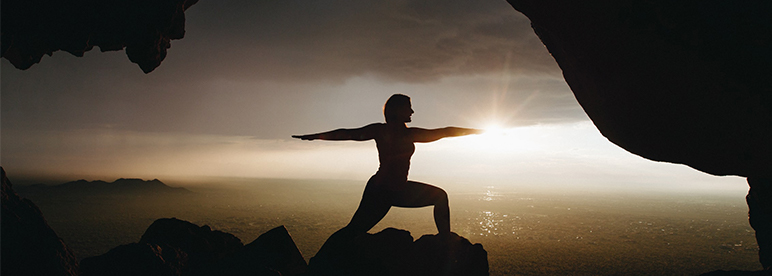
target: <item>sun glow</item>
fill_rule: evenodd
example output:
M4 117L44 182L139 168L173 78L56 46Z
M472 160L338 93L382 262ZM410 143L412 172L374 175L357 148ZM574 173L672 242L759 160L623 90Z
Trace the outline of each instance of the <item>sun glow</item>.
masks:
M490 123L483 128L484 132L483 134L500 134L504 133L506 129L499 124L495 123Z
M538 139L534 139L534 133L539 134L531 127L505 127L499 124L490 124L482 128L483 132L479 134L471 135L449 139L444 145L480 157L492 157L509 155L515 153L533 152L539 150L542 146L538 143Z
M537 150L540 146L531 139L529 139L530 130L526 127L506 127L496 124L491 124L484 128L484 132L476 137L470 137L470 143L474 143L476 148L479 150L481 154L497 154Z

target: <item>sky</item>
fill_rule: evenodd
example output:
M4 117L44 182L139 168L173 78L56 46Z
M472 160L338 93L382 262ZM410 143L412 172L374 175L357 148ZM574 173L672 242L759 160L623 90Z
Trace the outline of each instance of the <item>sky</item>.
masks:
M742 178L711 176L680 165L650 161L624 151L601 136L576 101L554 60L530 27L530 21L504 1L264 1L224 0L199 2L186 11L186 38L173 41L164 62L154 71L146 75L121 52L102 52L95 49L80 58L58 51L27 70L16 70L5 58L0 63L0 163L10 175L47 176L94 179L126 177L148 178L213 176L342 179L367 179L378 167L374 142L297 141L289 136L343 128L354 128L382 120L382 105L392 93L411 95L414 113L412 126L430 128L452 126L486 128L496 124L498 130L475 136L444 139L434 143L419 145L412 163L411 178L444 183L494 183L498 185L543 185L547 187L655 187L741 191L748 189Z

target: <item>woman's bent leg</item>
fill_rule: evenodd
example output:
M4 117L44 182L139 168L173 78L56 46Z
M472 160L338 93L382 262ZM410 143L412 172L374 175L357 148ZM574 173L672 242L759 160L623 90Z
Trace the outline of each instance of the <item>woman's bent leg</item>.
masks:
M448 199L447 194L444 190L438 187L423 183L412 181L408 181L404 189L399 193L394 195L392 199L392 205L394 206L411 208L416 207L434 206L434 216L435 224L440 234L450 234L450 216Z

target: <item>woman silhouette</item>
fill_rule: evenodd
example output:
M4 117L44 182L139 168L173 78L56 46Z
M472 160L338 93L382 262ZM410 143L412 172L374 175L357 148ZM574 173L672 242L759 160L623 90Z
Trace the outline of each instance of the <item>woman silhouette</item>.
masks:
M383 108L386 123L374 123L357 129L339 129L322 133L303 135L295 135L291 137L306 140L349 140L362 141L374 139L378 150L380 165L378 170L368 181L358 208L347 226L332 235L341 238L350 238L367 232L379 222L387 213L392 206L413 208L434 205L434 218L437 229L442 236L450 233L449 205L446 192L440 188L423 183L408 180L408 172L411 158L415 149L414 142L431 142L446 137L458 136L481 133L481 130L465 128L449 127L434 129L407 127L406 123L410 122L413 112L409 96L399 94L394 94L388 99Z

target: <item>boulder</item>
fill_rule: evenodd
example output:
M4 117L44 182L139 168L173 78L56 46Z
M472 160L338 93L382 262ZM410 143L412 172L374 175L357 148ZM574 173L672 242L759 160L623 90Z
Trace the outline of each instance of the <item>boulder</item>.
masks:
M307 268L306 262L286 228L283 226L279 226L261 235L251 243L246 245L239 255L252 260L257 260L264 265L281 273L282 276L300 275L306 272Z
M410 273L405 275L433 275L454 276L477 275L488 275L488 266L487 253L481 244L473 244L465 238L453 233L448 237L442 237L435 235L425 235L415 241L412 256L410 260L411 266L414 270Z
M387 228L378 233L361 235L349 240L341 239L327 240L336 244L325 244L326 250L321 251L309 262L309 275L411 275L420 276L447 275L471 276L480 275L489 275L487 257L487 253L480 244L471 244L468 240L453 233L447 236L431 235L426 235L415 241L408 231L391 228Z
M231 234L216 230L212 230L209 226L205 225L200 227L192 223L174 218L163 218L157 220L150 225L140 239L139 243L145 243L166 246L178 249L187 254L189 263L192 268L199 265L218 261L226 257L233 255L244 246L240 239Z
M2 210L0 216L0 231L2 235L1 264L0 275L28 275L32 276L43 275L57 276L62 275L73 276L79 273L78 261L71 251L47 223L38 207L29 200L19 197L13 189L11 183L6 176L5 170L0 167L2 174Z
M203 276L210 275L235 276L273 275L290 276L303 275L307 270L307 265L303 257L286 228L283 226L279 226L259 236L257 239L241 248L233 257L226 258L215 264L198 270L193 274Z
M122 245L112 249L103 255L87 258L81 261L80 265L83 276L110 275L199 276L217 275L224 276L286 276L303 275L306 271L306 262L285 227L280 226L263 234L250 244L244 246L241 240L231 234L211 229L207 226L198 226L192 223L174 218L161 218L151 224L137 243Z
M114 248L102 255L83 259L81 262L81 276L99 276L103 275L126 276L142 275L151 276L177 276L182 275L183 270L188 263L187 257L186 253L170 246L162 246L146 243L132 243Z
M174 218L163 218L157 220L150 225L138 242L119 246L102 255L83 259L80 264L83 275L148 275L169 276L190 275L203 267L219 262L223 259L232 256L243 247L242 242L234 235L214 230L205 225L200 227L192 223Z

